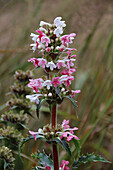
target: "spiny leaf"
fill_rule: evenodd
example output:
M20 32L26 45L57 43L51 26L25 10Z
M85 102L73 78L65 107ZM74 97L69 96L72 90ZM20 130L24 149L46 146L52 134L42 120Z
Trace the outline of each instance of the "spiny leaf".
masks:
M18 151L20 151L23 145L23 144L32 139L34 139L34 138L33 134L32 136L28 136L30 137L24 138L21 142L21 143L19 147L20 150ZM40 135L36 135L36 139L41 139L45 141L45 140L41 138L45 138L44 137Z
M43 153L39 153L39 156L41 164L45 167L45 163L48 165L46 166L50 166L53 170L53 161L44 151Z
M85 155L87 156L83 155L81 157L80 156L78 160L73 163L72 168L77 168L82 164L84 164L91 161L95 162L99 161L102 162L111 163L102 157L98 155L96 156L92 153L90 154Z
M66 151L69 155L70 156L71 156L71 152L68 144L64 138L60 139L59 137L53 140L56 141L58 144L59 142L59 146L60 144Z
M71 96L64 96L64 98L68 98L72 103L75 109L76 115L76 117L78 117L77 112L77 108L76 104L74 100Z

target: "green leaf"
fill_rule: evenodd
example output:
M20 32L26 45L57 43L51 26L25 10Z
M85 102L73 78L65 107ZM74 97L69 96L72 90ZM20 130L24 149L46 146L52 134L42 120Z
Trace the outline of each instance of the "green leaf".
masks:
M37 155L35 155L37 159L40 159L40 163L44 166L42 167L45 167L45 163L48 164L46 165L51 167L51 170L55 169L54 168L53 161L44 151L43 153L39 152L37 153L35 154Z
M77 107L74 99L70 96L64 96L64 98L68 98L72 103L75 109L76 116L78 119L77 111Z
M4 170L8 167L8 164L4 158Z
M81 147L80 146L80 142L74 138L72 140L75 145L76 149L78 153L78 156L80 156L80 151Z
M93 161L93 162L97 162L98 161L102 162L111 163L102 157L98 155L99 156L96 156L92 153L90 154L85 155L87 156L83 155L81 157L80 156L78 160L73 163L72 168L78 168L81 164L85 164L85 163Z
M32 136L30 136L26 138L24 138L21 142L20 146L19 147L19 151L20 151L23 145L23 144L32 139L34 139L34 138L33 134ZM36 139L40 139L45 141L44 137L40 135L36 135Z
M55 92L56 92L60 99L62 99L61 95L60 94L60 90L58 85L56 88L54 87Z
M40 99L39 104L37 104L36 111L38 119L39 117L39 111L43 102L46 100L44 99Z
M58 144L59 142L59 146L60 144L66 151L69 155L70 156L71 156L71 152L68 144L64 138L60 139L59 137L53 140L56 141Z
M0 140L3 139L5 138L2 136L0 136Z

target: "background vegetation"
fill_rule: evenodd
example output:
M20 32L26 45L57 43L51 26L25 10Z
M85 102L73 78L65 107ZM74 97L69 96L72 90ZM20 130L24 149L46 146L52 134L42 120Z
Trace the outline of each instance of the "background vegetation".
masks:
M59 117L59 122L63 121L63 116L71 121L73 125L79 126L79 132L78 132L83 148L82 152L92 152L99 153L107 159L113 162L113 112L113 47L113 0L78 0L59 0L55 1L51 0L4 0L0 0L0 106L0 112L3 113L2 109L4 108L8 97L7 92L9 91L9 87L13 82L13 75L15 71L20 68L24 70L33 69L32 64L27 63L27 59L38 54L33 54L30 50L29 44L31 43L30 33L38 28L40 20L51 22L57 16L62 16L67 25L65 33L69 33L74 32L78 34L74 42L74 47L78 49L77 56L77 71L75 74L75 82L72 84L73 88L80 89L82 90L77 99L79 122L74 115L74 110L72 105L65 100L58 109ZM49 121L49 115L47 107L43 105L40 117L41 121L32 119L29 123L29 129L35 130ZM27 144L24 149L25 154L29 155L37 149L41 149L48 147L44 144L42 147L33 141ZM96 163L94 164L89 164L86 169L107 169L112 170L113 168L112 164ZM25 158L24 161L24 167L29 170L29 160ZM62 152L60 156L61 158L66 153ZM35 75L42 74L41 70ZM34 115L35 117L35 110Z

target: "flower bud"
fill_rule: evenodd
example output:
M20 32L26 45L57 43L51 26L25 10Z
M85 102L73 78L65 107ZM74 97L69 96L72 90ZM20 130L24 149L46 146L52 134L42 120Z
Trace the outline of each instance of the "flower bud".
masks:
M48 96L51 97L52 95L52 93L49 93Z
M53 32L54 31L50 30L50 34L53 34Z
M53 45L52 47L51 45L51 49L54 49Z
M63 88L62 87L61 92L64 92L65 90L65 88Z

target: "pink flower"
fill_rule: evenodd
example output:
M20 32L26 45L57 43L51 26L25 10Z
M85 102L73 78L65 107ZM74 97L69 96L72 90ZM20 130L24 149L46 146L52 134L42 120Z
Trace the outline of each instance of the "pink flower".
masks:
M76 56L76 55L72 55L71 58L77 57Z
M59 82L59 77L56 77L52 79L51 84L53 84L55 85L56 88L58 83L60 86L61 82L60 80Z
M49 166L47 166L46 162L45 165L45 170L51 170L51 167Z
M38 32L40 35L38 37L41 42L41 38L44 36L45 36L42 31L38 30L35 31Z
M39 60L35 58L32 58L27 61L29 62L33 62L33 63L35 67L39 67Z
M44 69L47 62L46 59L41 58L35 59L37 58L30 58L32 59L28 60L28 62L33 62L34 66L37 67L42 66Z
M37 88L41 89L42 88L42 84L43 82L42 78L38 78L40 79L32 79L28 80L31 82L28 84L28 87L32 87L37 93L39 91L35 89L37 89Z
M39 132L29 131L30 134L34 136L35 142L36 140L36 136L38 133Z
M71 55L71 51L78 51L74 48L66 48L69 50L66 52L68 55L69 57Z
M69 76L67 80L66 81L66 87L67 87L71 84L71 80L74 80L74 77L73 76Z
M65 59L66 63L67 61L67 66L70 70L70 67L74 66L73 60L74 61L77 59Z
M64 48L65 47L60 47L60 51L63 52Z
M66 166L69 164L69 161L62 160L62 162L60 166L60 168L63 168L60 170L69 170L69 167Z
M72 135L75 133L72 131L68 132L64 132L60 138L62 139L64 136L68 142L72 140L74 137L76 140L80 140L79 139L76 135Z
M63 132L56 132L58 133L62 136L60 136L61 140L64 136L65 137L67 141L71 141L74 137L76 140L80 140L79 139L76 135L72 135L74 134L73 130L74 131L79 129L77 127L71 128L70 127L68 124L69 122L69 120L65 121L67 120L64 119L61 125L62 125L63 129Z
M62 36L61 40L63 45L66 46L67 46L72 43L72 41L76 35L75 33L70 33L72 34Z
M38 48L39 43L36 41L36 48Z
M74 80L74 78L75 77L71 76L64 75L60 77L60 79L62 83L66 83L66 87L67 87L71 84L71 80Z
M39 63L38 64L38 65L43 67L44 69L47 62L46 59L40 58L38 58Z
M61 124L64 129L70 128L71 127L67 124L69 124L69 120L66 121L65 118L62 123L63 124Z
M50 42L50 41L49 37L45 36L43 36L41 40L41 43L45 43L46 45L47 47L48 45Z
M77 90L73 91L73 89L71 94L73 98L74 97L76 93L80 93L80 90Z
M50 52L51 48L49 47L48 46L45 50L47 51L45 52Z
M76 71L75 68L71 68L69 69L65 69L60 73L63 75L69 75L69 76L74 72Z
M57 69L61 69L61 66L66 67L65 61L62 60L58 60L58 63L55 65L59 68Z

